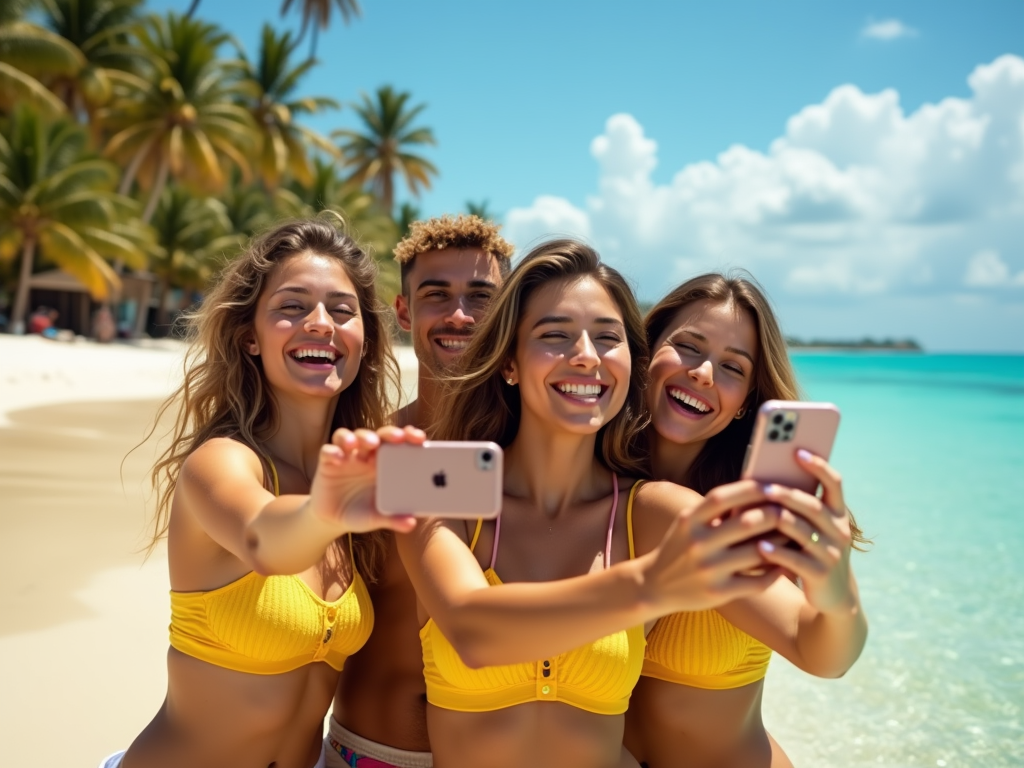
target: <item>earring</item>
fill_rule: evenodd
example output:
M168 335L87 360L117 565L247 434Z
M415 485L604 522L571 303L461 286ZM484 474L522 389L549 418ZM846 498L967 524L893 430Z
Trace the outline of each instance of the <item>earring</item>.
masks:
M259 356L259 345L255 342L250 342L248 346L248 351L251 356Z
M740 419L744 416L746 411L745 407L741 407L736 413L734 417L735 421Z
M512 386L514 383L513 379L511 376L506 380L508 385Z

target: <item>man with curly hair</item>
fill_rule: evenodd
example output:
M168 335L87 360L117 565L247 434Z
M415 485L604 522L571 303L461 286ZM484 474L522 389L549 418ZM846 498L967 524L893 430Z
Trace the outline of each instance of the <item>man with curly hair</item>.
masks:
M474 324L479 320L510 268L514 247L500 236L498 226L473 215L445 216L414 223L408 235L395 248L395 257L401 266L402 291L395 299L396 316L402 329L411 333L413 345L419 363L418 398L395 414L396 423L428 429L433 421L433 411L439 392L440 380L458 359L468 343Z
M326 746L327 767L354 766L361 768L426 768L432 765L426 722L426 698L415 594L391 536L386 564L377 582L369 586L375 613L374 631L364 648L347 661L338 686ZM411 335L419 366L417 399L394 414L394 423L430 429L441 388L441 381L465 349L473 329L510 270L513 247L499 235L499 226L475 216L447 216L414 223L409 233L395 248L395 258L401 264L402 292L394 301L398 323Z

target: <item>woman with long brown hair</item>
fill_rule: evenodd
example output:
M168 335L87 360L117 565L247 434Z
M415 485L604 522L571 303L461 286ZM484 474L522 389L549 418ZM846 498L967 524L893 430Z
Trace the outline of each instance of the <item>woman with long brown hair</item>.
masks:
M350 505L338 481L349 458L331 439L338 425L380 427L390 409L386 397L398 371L390 349L384 306L376 299L374 262L328 219L282 224L261 237L228 264L198 311L187 320L190 337L183 384L161 410L178 409L170 444L152 472L160 491L153 543L166 533L172 592L167 696L161 709L124 754L111 757L105 765L130 768L239 767L309 768L322 764L322 727L344 659L359 649L371 631L373 615L363 578L371 578L382 547L377 538L359 533L387 527L408 531L410 518L384 519L364 506ZM247 524L260 513L267 521L300 516L327 533L332 543L315 563L293 576L265 576Z
M803 514L782 510L777 533L758 544L766 562L786 571L793 579L780 578L761 594L744 597L714 609L673 614L660 620L649 635L643 671L628 711L625 744L649 768L783 768L792 764L765 729L761 717L763 682L772 650L779 653L805 671L823 677L839 677L857 660L866 639L867 626L849 560L851 547L866 541L844 505L840 476L823 459L798 450L797 461L822 483L821 501L794 490L787 504ZM646 316L646 333L652 352L647 400L653 417L648 432L653 477L681 484L704 494L738 479L757 410L768 399L797 400L798 387L782 334L766 296L752 279L705 274L688 281L664 297Z
M765 563L750 536L774 529L774 517L756 508L722 521L725 511L761 503L771 496L753 481L723 487L703 501L693 492L670 483L642 482L647 473L637 444L648 421L643 395L648 358L641 318L627 283L587 246L569 239L540 244L513 269L463 356L462 371L438 412L445 414L433 433L440 440L495 440L505 451L504 497L500 518L492 523L431 520L399 539L399 551L418 595L428 703L428 726L435 764L440 768L509 768L526 765L565 768L614 768L637 764L622 746L623 714L642 665L645 625L679 605L708 607L763 591L778 574L772 569L757 577L742 572Z

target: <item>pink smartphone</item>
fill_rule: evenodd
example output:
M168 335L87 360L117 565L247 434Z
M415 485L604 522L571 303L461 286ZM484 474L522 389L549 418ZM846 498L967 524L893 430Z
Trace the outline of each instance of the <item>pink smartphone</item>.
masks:
M427 441L421 446L385 443L378 448L376 496L378 510L383 514L475 519L498 517L501 508L503 485L503 451L494 442Z
M801 468L794 459L797 449L804 449L827 460L834 444L840 417L839 409L832 403L770 400L762 404L759 410L741 474L742 478L774 483L800 489L812 494L818 489L818 480Z

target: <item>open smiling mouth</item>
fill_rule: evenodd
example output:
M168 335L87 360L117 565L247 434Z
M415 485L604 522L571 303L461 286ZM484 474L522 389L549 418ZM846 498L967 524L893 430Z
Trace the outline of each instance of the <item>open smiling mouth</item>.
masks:
M677 388L670 387L666 390L670 397L683 411L694 415L701 416L712 413L714 409L704 402Z
M592 403L597 402L610 387L599 383L587 384L563 383L551 384L554 390L568 399L586 403Z
M329 367L333 367L339 356L335 350L320 348L315 349L305 348L300 348L289 353L290 357L304 366L322 368Z
M467 336L463 337L434 337L433 342L448 352L461 352L465 350L470 341L470 337Z

